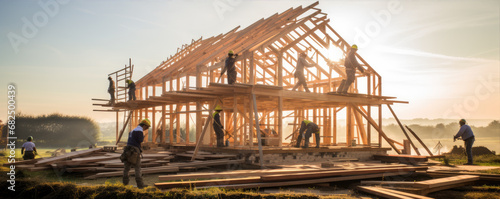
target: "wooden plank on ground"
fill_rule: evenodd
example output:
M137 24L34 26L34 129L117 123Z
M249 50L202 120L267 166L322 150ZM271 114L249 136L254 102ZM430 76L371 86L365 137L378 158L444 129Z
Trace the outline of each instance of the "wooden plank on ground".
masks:
M244 163L244 160L242 159L236 160L220 159L222 160L216 160L196 161L191 162L175 163L170 163L170 166L176 166L180 168L181 169L185 167L196 168L206 167L211 166L230 165L235 164L240 164Z
M184 174L170 175L165 175L159 176L159 180L162 181L186 180L198 179L221 178L244 177L257 176L273 174L282 174L293 173L313 171L318 171L318 169L302 169L280 170L274 169L272 170L246 170L226 172L201 173Z
M445 178L441 178L429 180L418 182L416 183L423 186L428 186L425 188L430 188L439 187L456 184L476 181L480 179L480 177L475 175L461 175L457 176L449 177Z
M325 171L302 173L291 174L283 175L285 174L275 175L267 175L261 176L262 181L267 182L277 181L294 180L309 179L339 176L358 175L365 174L382 173L389 172L408 171L427 170L427 167L402 167L400 168L387 168L365 169L346 170L334 171Z
M199 189L203 188L218 187L228 189L247 189L254 188L277 187L289 186L300 185L314 184L325 183L352 180L366 179L375 178L393 176L402 175L406 175L410 172L401 171L403 172L374 173L376 174L359 175L345 176L325 178L314 179L302 180L295 180L276 182L248 183L250 184L238 184L222 185L214 186L198 187Z
M235 184L239 184L256 183L260 182L260 177L248 177L244 178L238 178L230 179L232 178L224 179L215 179L209 180L191 181L173 182L155 183L156 187L161 189L182 188L187 188L205 186L214 186L218 185Z
M500 175L498 174L492 174L473 172L456 172L438 171L427 171L427 174L431 176L442 177L447 177L461 175L475 175L480 177L480 180L495 181L500 181Z
M361 181L360 184L363 185L370 185L385 186L389 186L408 187L413 187L422 188L426 188L429 186L420 184L416 183L418 182L401 181Z
M373 156L375 160L379 160L383 162L405 163L410 164L417 164L421 162L426 162L428 161L428 157L427 156L423 156L403 155L396 155L378 154L373 155Z
M178 172L179 170L179 168L174 166L158 166L160 167L155 167L145 168L141 169L142 174L164 173ZM97 173L97 174L86 177L83 179L94 179L98 178L107 177L121 176L123 175L123 171L116 171L112 172L107 172ZM133 169L131 169L129 173L130 175L134 175L135 174L135 170Z
M358 186L358 189L364 192L368 193L385 198L394 199L430 199L429 197L413 194L400 191L393 190L380 187L359 186Z
M49 158L45 158L35 163L35 166L39 166L48 165L55 162L59 161L73 158L78 157L85 156L91 154L95 152L98 152L104 150L101 148L94 148L90 149L81 151L78 151L67 153L63 155Z

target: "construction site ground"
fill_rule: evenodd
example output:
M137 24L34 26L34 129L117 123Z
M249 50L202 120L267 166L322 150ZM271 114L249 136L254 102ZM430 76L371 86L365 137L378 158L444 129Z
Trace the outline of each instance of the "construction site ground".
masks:
M426 172L470 172L474 173L483 172L489 170L500 170L500 166L461 165L445 166L438 160L430 160L422 165L428 166L428 171L417 171L410 175L391 176L387 177L358 180L351 180L336 182L313 184L265 188L237 190L245 193L258 194L288 194L300 196L304 194L309 198L376 198L376 196L362 192L357 189L361 181L367 180L384 181L403 181L408 182L423 181L433 179L433 177ZM92 179L84 179L85 175L74 173L62 173L56 169L50 169L41 171L19 171L16 175L17 180L22 181L45 183L56 183L60 182L69 183L75 183L77 187L100 186L121 186L122 176ZM471 185L429 193L426 197L437 198L500 198L500 181L486 183L481 180ZM242 164L237 166L207 167L178 172L178 174L185 174L194 173L199 174L217 172L241 172L242 170L251 172L256 171L260 168L258 164ZM266 165L266 169L295 170L321 169L324 161L306 162L304 164L286 165ZM347 161L343 162L337 162L335 166L345 169L368 166L393 165L397 165L397 163L382 163L379 161ZM170 174L147 174L143 175L145 183L150 186L148 190L159 191L155 188L153 184L161 182L158 175L172 175ZM134 177L131 176L131 185L135 187ZM224 188L216 191L227 192ZM2 167L2 171L7 168Z

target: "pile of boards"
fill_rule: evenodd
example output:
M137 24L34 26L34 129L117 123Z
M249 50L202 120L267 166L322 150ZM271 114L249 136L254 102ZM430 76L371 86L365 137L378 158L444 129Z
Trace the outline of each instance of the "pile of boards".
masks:
M386 198L429 198L424 196L429 193L467 185L476 181L480 179L480 177L476 175L459 175L455 176L415 182L401 181L363 181L360 183L364 186L358 186L358 189L364 192L379 196ZM367 185L372 185L370 186L365 186Z
M412 167L405 165L380 165L378 166L366 166L346 168L309 169L295 169L251 170L244 170L228 172L183 174L159 176L159 180L164 182L159 183L155 183L155 186L161 189L183 188L190 187L204 188L213 187L219 187L227 189L248 189L255 188L276 187L314 184L364 179L401 175L406 175L412 172L425 170L429 167Z
M120 160L121 151L113 152L103 152L103 148L93 148L91 149L71 152L60 156L19 161L11 164L5 164L5 166L15 165L16 169L32 171L51 170L56 170L60 172L75 173L81 173L86 177L83 179L93 179L107 177L122 176L124 165ZM191 151L179 153L179 159L175 153L167 151L162 151L155 153L143 152L141 160L142 174L165 173L174 173L180 170L189 170L212 166L221 166L242 164L245 160L233 159L237 156L222 154L215 154L204 152L197 156L200 160L185 162L172 162L174 159L182 161L185 157L190 159L189 155L193 156ZM134 173L134 168L129 172L132 176Z

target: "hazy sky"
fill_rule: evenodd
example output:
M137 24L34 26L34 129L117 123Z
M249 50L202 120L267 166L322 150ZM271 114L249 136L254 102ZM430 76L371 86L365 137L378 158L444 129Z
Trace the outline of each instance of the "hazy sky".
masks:
M114 113L93 112L91 98L107 98L107 74L122 68L131 57L135 67L133 80L139 79L176 52L178 47L201 37L207 38L230 30L239 25L243 28L258 20L300 5L307 6L315 1L289 1L273 0L267 1L225 0L116 1L46 0L36 1L18 0L14 1L0 0L0 93L6 97L8 83L17 84L17 111L29 114L48 114L56 112L73 115L87 115L99 121L114 121ZM321 1L318 6L331 20L330 24L347 42L359 44L360 48L358 52L383 77L383 95L397 96L399 100L408 100L409 104L394 105L394 109L400 118L455 118L500 119L500 14L500 1L371 1ZM0 100L0 119L5 121L7 113L7 98L3 96ZM384 117L390 117L390 112L385 110Z

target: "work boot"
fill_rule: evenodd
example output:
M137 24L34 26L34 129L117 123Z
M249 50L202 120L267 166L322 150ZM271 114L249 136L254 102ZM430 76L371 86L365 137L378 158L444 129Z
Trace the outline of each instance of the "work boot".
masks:
M338 92L339 94L342 93L343 90L345 85L346 80L344 78L341 82L341 83L337 90L337 94Z
M129 183L129 178L125 178L124 176L123 180L123 184L126 185L130 184Z
M316 148L320 148L319 144L318 146L317 144Z
M304 144L304 147L302 148L308 148L309 142L306 140Z

